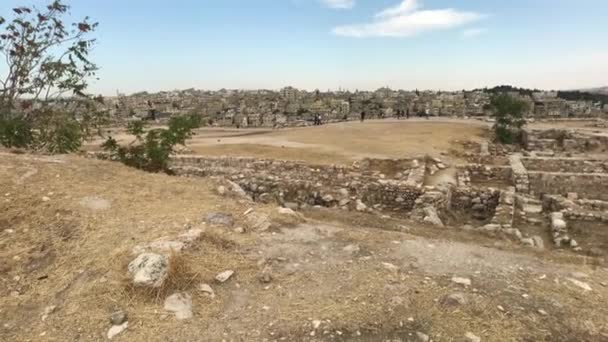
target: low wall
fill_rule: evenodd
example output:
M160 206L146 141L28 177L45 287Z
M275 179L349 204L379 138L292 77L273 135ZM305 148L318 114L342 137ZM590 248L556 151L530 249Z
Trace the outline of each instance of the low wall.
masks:
M596 199L608 201L608 174L580 173L545 172L539 171L530 171L528 175L530 190L535 194L560 194L564 195L568 193L577 193L581 198L592 199Z
M416 201L425 191L422 185L424 173L419 177L419 171L425 167L423 163L405 161L390 163L359 163L352 166L313 166L297 162L248 158L225 157L213 158L198 156L177 156L172 158L171 169L176 175L203 176L220 176L228 178L237 183L256 200L265 202L273 201L298 207L313 206L338 207L356 209L358 201L377 210L409 212L414 208ZM383 172L391 171L393 179L389 179ZM407 169L408 166L417 166L412 169Z
M599 173L608 172L608 160L576 158L547 158L537 157L535 158L521 158L522 162L528 171L564 172L575 173Z

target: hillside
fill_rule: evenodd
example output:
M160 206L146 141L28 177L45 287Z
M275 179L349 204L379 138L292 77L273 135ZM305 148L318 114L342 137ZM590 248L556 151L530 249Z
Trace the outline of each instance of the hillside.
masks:
M598 341L608 336L606 301L608 270L583 265L581 259L529 251L502 241L421 227L405 222L365 214L318 211L304 212L305 217L277 213L276 207L218 195L215 180L182 178L144 173L113 163L72 157L49 157L0 154L0 186L3 198L0 203L0 246L2 293L0 300L0 341L106 341L112 314L120 310L127 315L128 327L113 339L120 341L188 341L337 340L382 341L389 339L424 341L429 334L437 341L448 341L475 334L486 340L503 340ZM127 277L127 265L135 256L131 249L153 241L163 241L198 228L202 230L187 249L171 257L170 284L153 293L132 287ZM175 292L185 292L192 300L192 319L180 320L162 307L166 297ZM269 231L256 231L242 214L250 209L273 222ZM223 226L220 220L208 225L209 213L222 213L235 219L229 226L245 227L244 232ZM214 279L218 273L233 269L234 275L223 284ZM591 286L591 292L580 287Z

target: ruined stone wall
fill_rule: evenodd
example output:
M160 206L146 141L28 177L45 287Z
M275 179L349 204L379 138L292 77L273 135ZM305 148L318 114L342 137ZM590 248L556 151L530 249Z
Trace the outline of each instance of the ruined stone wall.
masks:
M512 185L513 183L517 192L526 193L530 192L529 178L528 173L526 169L521 160L521 156L514 154L509 157L512 173Z
M467 164L469 165L460 166L458 171L463 170L468 171L469 181L471 183L493 181L503 182L506 183L510 183L512 178L512 171L509 165L504 166L486 165L478 164Z
M608 174L582 173L570 173L531 171L528 175L530 190L535 194L558 194L577 193L581 198L596 199L608 201Z
M491 219L494 215L499 199L500 191L492 189L485 189L465 188L456 187L452 188L450 205L449 210L458 213L470 216L478 220L484 220Z
M546 150L551 150L567 152L605 151L608 150L608 136L599 134L576 132L570 130L553 129L549 130L526 130L523 138L526 149L539 151Z
M274 201L294 207L319 206L356 209L358 202L378 210L384 210L408 212L412 210L416 201L424 191L422 184L425 176L419 177L419 169L425 167L416 162L411 164L419 167L412 169L405 169L410 164L405 162L392 164L375 164L371 170L370 165L358 163L352 166L311 166L303 163L286 161L228 157L212 158L197 156L177 156L172 159L171 168L176 175L209 176L220 176L225 177L237 183L255 199L263 202ZM377 168L391 170L394 179L390 179Z
M608 160L594 160L579 158L550 158L539 157L535 158L521 158L522 162L528 171L564 172L577 173L599 173L608 172Z

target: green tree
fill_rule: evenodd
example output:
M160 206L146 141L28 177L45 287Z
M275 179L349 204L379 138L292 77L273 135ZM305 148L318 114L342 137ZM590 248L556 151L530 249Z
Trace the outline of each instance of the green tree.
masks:
M504 93L495 95L492 97L490 105L493 110L496 121L494 127L497 140L501 142L501 143L510 144L518 141L521 134L521 129L525 126L526 122L524 115L528 107L527 103Z
M5 63L0 68L3 72L0 76L0 142L7 146L44 148L51 152L68 152L79 148L82 141L90 132L90 124L96 120L98 112L94 108L95 100L90 98L84 93L88 85L87 80L95 75L97 67L89 58L89 54L95 42L90 36L99 24L91 22L88 17L79 22L69 24L65 19L70 7L59 0L53 0L43 8L32 6L17 7L12 9L12 19L0 16L0 63ZM76 96L70 101L64 101L65 95ZM14 134L22 134L18 139Z

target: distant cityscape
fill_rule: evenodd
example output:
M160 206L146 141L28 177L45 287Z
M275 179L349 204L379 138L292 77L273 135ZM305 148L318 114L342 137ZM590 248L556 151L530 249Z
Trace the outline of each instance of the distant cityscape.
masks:
M445 92L441 91L395 90L386 87L371 91L309 91L288 87L277 90L232 90L224 89L216 91L189 89L152 93L142 92L129 95L120 95L104 98L100 106L110 117L121 120L134 119L162 120L171 116L193 113L202 114L207 125L222 126L253 127L294 126L311 124L319 114L324 122L332 122L358 119L363 111L367 118L387 118L396 117L399 112L404 116L467 117L487 116L491 114L490 101L492 94L499 92L507 93L528 103L528 118L588 118L608 116L608 95L588 92L566 92L520 89L507 86L466 91Z

